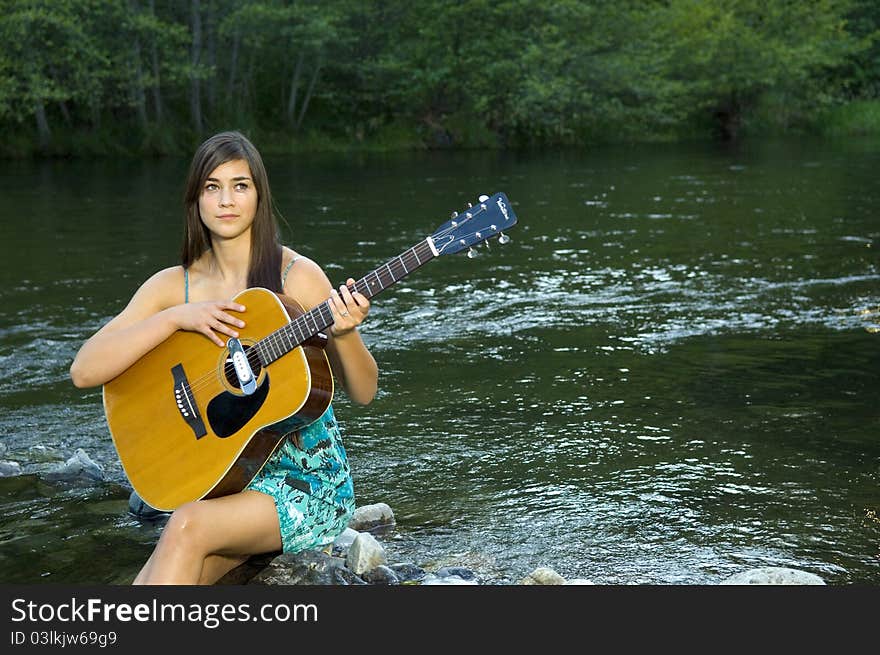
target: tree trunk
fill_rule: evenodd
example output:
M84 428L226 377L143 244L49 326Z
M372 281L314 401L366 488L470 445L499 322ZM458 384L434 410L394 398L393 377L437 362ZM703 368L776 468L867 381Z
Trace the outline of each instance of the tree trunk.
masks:
M254 84L255 74L255 70L258 56L254 51L250 51L247 69L245 76L245 85L239 94L240 99L248 103L241 106L248 111L253 111L257 103L256 93Z
M209 10L206 25L206 30L207 52L208 64L211 72L207 80L207 94L209 111L209 115L214 115L216 109L217 99L217 94L216 65L217 61L216 52L216 40L217 23L216 12Z
M231 54L231 60L229 68L229 76L227 82L227 98L232 98L235 91L235 85L237 73L239 55L240 35L239 31L236 27L233 38L233 42Z
M64 99L60 99L57 103L65 124L65 125L70 126L72 122L71 115L66 102ZM51 74L53 79L62 79L55 67L50 65Z
M191 117L194 128L198 134L203 134L203 121L201 103L201 93L198 69L201 56L202 38L200 4L199 0L192 0L191 5L192 34L191 57L191 72L190 105Z
M146 100L143 79L143 73L141 59L141 47L139 37L135 36L133 40L132 51L135 77L132 89L139 122L142 130L146 130L147 125ZM137 4L137 0L129 0L129 7L130 13L135 14L139 13L139 8Z
M297 95L304 57L304 52L300 50L293 74L291 83L291 87L286 110L286 117L289 124L293 126L296 107Z
M158 49L155 36L151 45L151 61L153 76L153 83L151 87L155 120L157 125L161 126L163 119L163 105L161 96L160 77L160 71ZM155 17L155 0L149 0L149 10L151 15Z
M35 116L37 128L38 139L38 143L41 151L45 152L48 148L51 135L44 104L42 100L35 101Z
M300 129L312 95L322 64L320 56L317 61L304 99L300 111L295 128L297 131Z
M63 118L66 125L70 126L72 122L71 116L65 101L62 100L58 102L58 106Z

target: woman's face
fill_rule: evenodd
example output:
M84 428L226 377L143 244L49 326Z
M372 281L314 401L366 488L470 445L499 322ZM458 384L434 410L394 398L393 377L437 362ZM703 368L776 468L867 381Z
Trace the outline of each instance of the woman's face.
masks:
M210 172L202 188L199 198L199 211L202 222L212 234L213 238L234 239L249 231L254 219L259 200L255 184L247 160L237 159L222 164Z

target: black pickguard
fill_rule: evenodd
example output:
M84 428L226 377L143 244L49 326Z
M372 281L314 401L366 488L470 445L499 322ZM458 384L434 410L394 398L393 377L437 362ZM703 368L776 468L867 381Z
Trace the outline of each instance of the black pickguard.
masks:
M213 398L208 404L206 413L209 425L215 434L222 438L231 436L240 430L261 408L268 394L269 388L269 378L267 374L262 383L252 395L237 395L229 392L225 392Z

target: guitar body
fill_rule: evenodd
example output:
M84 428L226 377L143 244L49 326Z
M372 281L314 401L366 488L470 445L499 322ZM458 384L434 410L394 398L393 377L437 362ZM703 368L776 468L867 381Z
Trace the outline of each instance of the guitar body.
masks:
M333 376L323 348L327 338L319 332L265 366L254 364L252 372L257 389L244 392L231 362L229 346L221 348L199 333L179 330L103 387L104 408L111 435L126 475L141 498L155 509L170 511L189 501L235 493L247 486L288 433L311 424L325 412L333 396ZM289 297L260 288L250 288L234 297L248 309L244 315L229 311L247 323L239 332L239 341L253 364L257 359L250 347L303 314L303 308Z

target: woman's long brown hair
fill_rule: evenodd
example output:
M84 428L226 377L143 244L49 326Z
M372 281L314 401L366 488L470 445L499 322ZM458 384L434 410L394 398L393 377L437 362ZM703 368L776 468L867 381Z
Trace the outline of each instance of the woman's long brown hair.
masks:
M199 199L208 176L217 167L229 161L240 159L248 163L258 197L258 203L251 231L250 256L247 283L249 287L262 287L281 292L281 272L282 250L278 225L265 168L258 150L245 136L235 130L215 134L202 143L196 151L191 162L184 193L185 220L181 258L182 265L186 269L207 250L211 248L210 233L201 220L199 212Z

